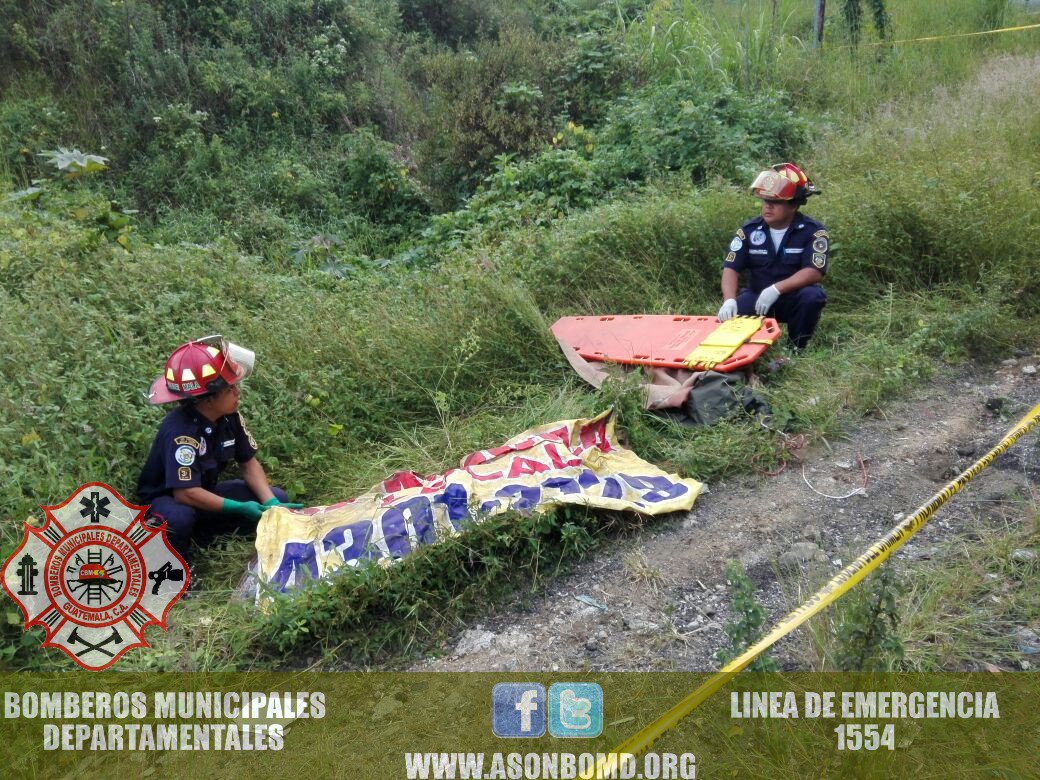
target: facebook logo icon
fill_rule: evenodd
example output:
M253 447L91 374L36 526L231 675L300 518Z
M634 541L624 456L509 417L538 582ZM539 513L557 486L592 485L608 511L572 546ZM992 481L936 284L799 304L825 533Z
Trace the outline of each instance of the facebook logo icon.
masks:
M546 694L544 686L536 683L499 683L494 686L492 694L492 722L493 732L496 736L509 738L540 737L546 732Z

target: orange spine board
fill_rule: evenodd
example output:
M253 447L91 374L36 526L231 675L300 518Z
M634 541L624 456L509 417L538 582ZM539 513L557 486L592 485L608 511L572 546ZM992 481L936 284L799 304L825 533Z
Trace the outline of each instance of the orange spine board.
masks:
M550 329L564 349L573 349L586 360L674 368L690 368L686 358L720 326L719 320L712 316L661 315L592 315L560 318ZM771 345L777 341L781 332L776 319L764 318L760 328L727 358L711 366L713 371L728 372L752 363ZM694 366L701 371L709 366Z

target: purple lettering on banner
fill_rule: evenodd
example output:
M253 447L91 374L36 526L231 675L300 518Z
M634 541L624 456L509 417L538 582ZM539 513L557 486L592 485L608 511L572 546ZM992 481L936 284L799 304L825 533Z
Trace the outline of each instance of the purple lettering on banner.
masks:
M436 536L431 502L427 496L416 496L389 507L379 519L381 523L384 538L391 557L396 558L404 556L412 550L407 525L411 525L418 543L427 544L434 542Z
M646 500L652 502L658 502L679 497L688 492L687 486L673 481L663 476L633 476L625 474L617 475L634 488L641 491L646 491L642 497Z
M269 582L282 592L289 587L298 587L306 577L300 576L306 572L311 580L316 580L318 576L318 564L314 544L309 542L289 542L283 545L281 560L277 569L271 577Z
M452 483L447 486L445 490L434 498L434 503L441 503L447 508L448 519L457 531L461 521L468 517L468 502L469 498L467 490L463 485Z
M618 480L612 477L607 477L603 482L603 489L601 495L607 498L621 498L623 494L622 488Z
M373 528L371 521L363 520L351 524L331 529L322 539L322 543L326 552L336 549L342 557L344 564L352 565L361 560L378 559L381 555L380 551L370 544L372 536Z
M546 489L553 488L560 490L563 494L571 494L581 492L581 488L575 479L568 477L554 477L546 480L541 483L542 487Z
M600 478L592 471L588 469L584 469L578 478L579 485L583 488L587 488L600 483Z
M541 489L538 487L532 487L521 485L509 485L500 489L495 493L496 497L509 498L515 498L510 503L510 508L514 510L521 511L530 510L535 508L541 500Z

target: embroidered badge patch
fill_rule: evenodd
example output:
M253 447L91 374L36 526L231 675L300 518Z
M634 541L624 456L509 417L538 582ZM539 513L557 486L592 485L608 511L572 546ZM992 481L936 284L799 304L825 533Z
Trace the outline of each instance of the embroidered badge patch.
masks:
M751 234L750 239L751 243L756 246L759 246L765 243L766 237L765 233L761 230L756 230Z
M821 237L825 238L830 237L826 229L822 229L817 231L813 234L815 239Z
M734 237L729 246L730 252L735 252L740 250L742 246L742 240L738 237Z
M827 260L826 255L822 254L813 254L812 259L813 264L817 269L822 269L826 266Z
M192 473L189 467L181 466L178 470L178 479L181 481L190 481L192 477Z
M175 459L177 463L183 466L189 466L194 463L196 456L196 450L187 445L183 445L178 447L175 453Z
M726 255L724 263L725 262L732 262L736 259L736 255L734 251L731 251Z
M815 253L826 253L828 249L829 245L828 239L825 237L820 237L813 240L812 247Z
M257 444L254 438L251 433L245 425L244 420L239 412L239 421L243 431L245 433L249 443L252 449L257 450L258 448Z
M742 240L746 240L746 235L743 230L742 228L736 231L736 235L738 239Z
M196 439L189 436L182 435L175 438L174 443L178 445L186 445L199 450L200 444Z

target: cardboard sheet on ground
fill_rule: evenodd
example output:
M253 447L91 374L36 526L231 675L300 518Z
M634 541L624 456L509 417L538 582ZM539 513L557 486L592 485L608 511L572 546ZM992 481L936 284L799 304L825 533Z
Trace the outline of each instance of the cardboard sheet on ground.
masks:
M459 467L438 475L422 476L413 472L399 472L351 501L299 510L274 508L265 513L257 529L258 580L283 591L338 570L370 560L390 562L407 554L418 545L434 543L444 535L458 534L465 524L507 511L540 511L566 504L655 515L690 509L703 486L695 480L678 478L645 461L616 441L612 413L606 412L594 418L562 421L532 428L496 448L475 452L466 457Z

